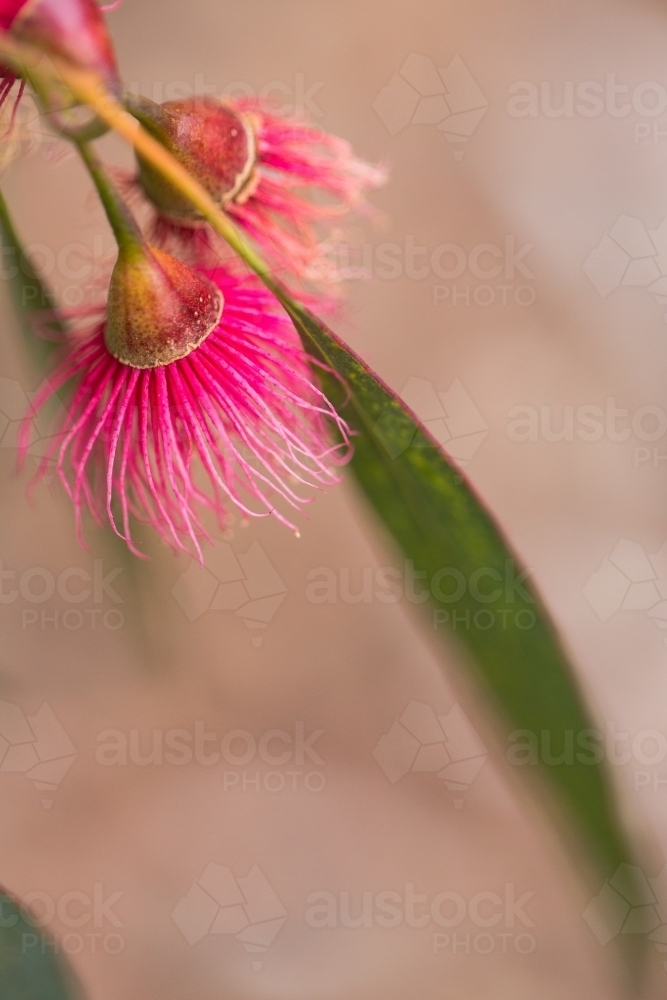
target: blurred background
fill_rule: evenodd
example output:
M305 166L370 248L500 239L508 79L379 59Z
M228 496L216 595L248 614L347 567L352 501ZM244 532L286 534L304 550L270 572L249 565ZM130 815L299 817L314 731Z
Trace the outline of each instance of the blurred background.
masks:
M422 618L407 577L350 482L315 498L296 538L275 522L238 526L218 542L206 572L146 540L152 560L134 563L100 531L84 552L75 541L72 510L60 490L38 489L31 505L16 469L15 426L41 376L28 359L3 286L0 361L0 621L4 638L0 655L0 877L56 934L93 1000L247 998L359 1000L613 997L622 994L614 950L630 919L642 934L666 924L667 770L667 520L664 504L667 464L667 12L661 3L384 0L189 0L127 0L108 16L127 86L157 101L198 94L259 94L351 141L360 156L391 165L391 181L375 198L384 218L331 251L349 284L349 304L336 329L411 405L458 460L505 528L553 611L593 707L627 823L643 850L642 897L626 899L610 871L607 892L617 892L619 938L602 940L585 917L602 879L581 880L528 790L534 765L517 766L517 736L490 718L453 645L444 675L432 619ZM46 136L4 171L3 189L34 258L68 306L89 301L113 244L79 164ZM416 746L440 742L450 759L469 762L443 779L412 764L392 767L401 739ZM653 937L645 997L664 996L667 956ZM113 162L130 165L128 151L108 138L101 145ZM536 750L549 762L568 750L535 737ZM400 566L397 589L387 591L385 568Z

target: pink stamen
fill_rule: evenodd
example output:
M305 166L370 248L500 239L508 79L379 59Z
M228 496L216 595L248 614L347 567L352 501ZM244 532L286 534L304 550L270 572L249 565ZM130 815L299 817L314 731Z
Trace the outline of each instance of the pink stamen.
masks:
M303 487L318 488L337 482L334 467L344 464L350 456L350 437L347 427L314 383L310 363L287 316L255 279L239 278L221 267L205 273L221 288L225 303L222 319L205 341L185 358L162 367L140 370L123 365L110 355L105 345L103 325L96 321L89 329L71 335L62 348L63 358L48 383L39 390L21 431L20 446L22 460L27 452L31 424L40 408L72 379L78 379L57 437L48 445L36 477L41 479L53 465L74 505L77 535L83 537L83 514L87 509L96 520L105 519L136 555L141 555L132 536L132 519L148 522L172 548L187 551L202 561L202 542L211 538L202 520L204 510L213 513L223 528L233 507L246 517L274 516L293 530L280 505L299 510L309 499ZM334 444L328 435L331 426L341 440Z

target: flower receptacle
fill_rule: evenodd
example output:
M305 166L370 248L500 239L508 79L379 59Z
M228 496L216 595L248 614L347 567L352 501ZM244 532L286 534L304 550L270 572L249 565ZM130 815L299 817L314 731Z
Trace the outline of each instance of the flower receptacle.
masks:
M224 305L222 293L208 278L156 248L139 244L121 246L111 279L104 337L109 352L124 364L141 369L163 366L187 356L206 339L219 323Z

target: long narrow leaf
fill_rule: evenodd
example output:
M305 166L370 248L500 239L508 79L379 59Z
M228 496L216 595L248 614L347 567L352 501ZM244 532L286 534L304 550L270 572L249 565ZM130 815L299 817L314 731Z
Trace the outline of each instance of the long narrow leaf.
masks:
M412 566L421 591L429 595L422 606L431 609L431 626L448 641L452 632L464 647L507 721L515 728L529 731L538 738L547 730L557 742L594 728L572 669L543 604L495 522L458 469L451 465L440 447L398 397L330 331L281 290L280 295L308 350L341 377L349 390L349 400L342 406L339 380L325 377L325 390L357 435L351 469L361 490ZM591 854L609 876L630 857L614 808L605 765L579 761L575 754L564 766L543 767L551 783L555 784Z
M0 996L5 1000L82 1000L82 994L72 975L58 955L58 945L41 927L33 923L25 912L9 897L0 890Z

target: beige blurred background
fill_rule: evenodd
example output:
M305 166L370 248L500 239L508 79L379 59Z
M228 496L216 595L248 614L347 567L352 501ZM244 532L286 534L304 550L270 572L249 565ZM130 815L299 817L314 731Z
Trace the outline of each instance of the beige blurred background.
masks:
M407 601L354 600L366 575L391 564L392 555L349 483L312 503L298 539L267 520L235 531L218 548L218 578L204 575L150 543L152 561L133 565L100 533L84 553L74 539L72 510L59 491L40 490L29 506L7 433L0 456L2 482L0 699L9 705L15 743L27 748L16 771L0 770L0 881L48 917L92 999L363 1000L614 997L622 995L613 942L602 946L582 916L601 883L582 884L506 757L507 730L490 724L478 694L463 679L454 646L444 673L433 633ZM659 3L431 2L300 0L127 0L109 18L127 84L158 100L199 91L270 93L351 141L363 157L392 164L391 182L376 198L387 224L356 234L359 248L340 264L369 270L369 280L350 280L350 308L337 328L395 389L405 392L459 457L533 573L565 637L602 728L611 727L630 759L612 768L630 828L646 850L644 874L658 897L667 839L667 650L661 620L667 443L667 302L659 280L667 268L667 105L667 12ZM110 239L76 161L45 141L5 172L4 188L24 235L65 299L75 303L78 268L109 251ZM460 703L490 754L469 788L452 792L434 773L407 773L391 784L372 752L412 701L445 716ZM256 866L264 879L250 923L287 916L265 949L234 934L209 933L213 910L192 883L221 871L243 880ZM2 422L16 417L40 378L22 356L14 320L3 291ZM147 764L152 734L217 734L205 750L227 749L212 763L169 763L169 747ZM451 927L405 917L405 897L410 891L432 899L445 892ZM275 598L262 608L212 609L232 559L248 600ZM667 956L650 943L647 998L665 994ZM591 409L624 411L592 443L578 436ZM393 929L378 921L378 894L398 892L403 920ZM78 591L97 559L110 584L75 604L66 594ZM323 567L336 582L335 603L314 603L309 586ZM40 741L63 766L31 779L28 761ZM313 927L312 894L325 892L335 905L331 926ZM126 763L104 763L100 752L120 734L129 747ZM536 422L535 440L516 440L516 406ZM273 731L312 738L313 754L267 736ZM39 603L34 598L51 579L66 589ZM292 755L278 764L262 759L260 746ZM109 158L129 164L127 152L105 139ZM496 902L529 894L517 912ZM349 926L372 903L370 926Z

